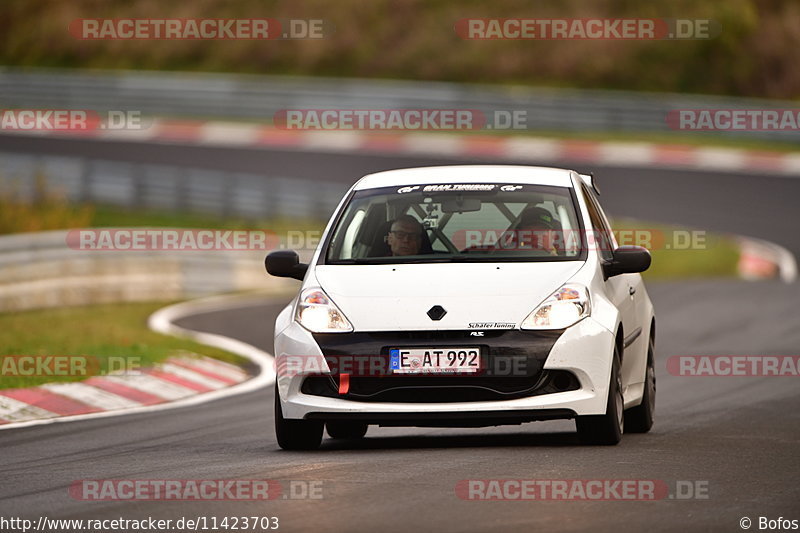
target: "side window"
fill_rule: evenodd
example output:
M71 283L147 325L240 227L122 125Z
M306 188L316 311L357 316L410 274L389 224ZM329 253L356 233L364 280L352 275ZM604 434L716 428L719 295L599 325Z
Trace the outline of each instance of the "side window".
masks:
M347 228L342 246L342 250L341 259L348 259L352 258L356 242L356 236L360 228L366 213L365 209L359 209L354 215L351 223Z
M611 260L613 256L612 252L616 245L613 235L605 217L595 199L586 186L582 184L582 190L587 206L592 224L594 236L587 236L587 242L596 242L600 255L603 260Z
M612 250L618 247L618 244L614 235L613 230L608 217L607 217L594 192L590 190L590 196L596 207L600 215L601 219L604 223L605 228L607 228L609 238L611 245Z

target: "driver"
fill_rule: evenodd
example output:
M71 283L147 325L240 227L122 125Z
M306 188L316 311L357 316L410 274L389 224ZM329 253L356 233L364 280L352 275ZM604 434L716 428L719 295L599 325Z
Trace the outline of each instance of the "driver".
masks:
M385 237L385 242L389 245L392 256L399 256L416 255L420 253L423 228L422 224L411 215L405 214L394 220L387 235Z
M558 234L561 228L560 223L554 219L548 210L540 207L533 207L523 212L521 219L516 231L518 240L519 249L533 249L545 251L554 256L558 255Z

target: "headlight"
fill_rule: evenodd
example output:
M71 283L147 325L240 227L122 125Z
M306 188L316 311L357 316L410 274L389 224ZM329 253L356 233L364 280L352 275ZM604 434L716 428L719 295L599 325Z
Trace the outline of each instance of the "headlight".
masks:
M320 288L310 288L303 291L300 296L296 310L295 318L304 327L314 333L326 333L349 332L353 330L352 326L340 310Z
M588 290L585 286L574 283L569 283L562 286L535 309L521 323L520 328L529 330L536 329L562 329L573 325L591 314L591 304Z

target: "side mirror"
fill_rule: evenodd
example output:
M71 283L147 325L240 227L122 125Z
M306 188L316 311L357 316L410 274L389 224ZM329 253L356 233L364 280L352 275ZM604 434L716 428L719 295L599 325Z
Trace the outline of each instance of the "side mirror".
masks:
M604 277L609 278L620 274L631 273L638 273L646 271L651 266L651 255L647 249L639 246L621 246L613 251L613 259L603 264Z
M309 265L300 263L298 255L294 250L278 250L268 254L265 259L265 264L266 270L270 275L278 277L287 277L303 281Z

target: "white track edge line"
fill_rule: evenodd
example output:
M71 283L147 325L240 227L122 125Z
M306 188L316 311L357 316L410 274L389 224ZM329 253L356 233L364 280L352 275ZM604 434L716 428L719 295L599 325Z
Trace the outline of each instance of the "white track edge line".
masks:
M793 253L786 248L774 242L752 237L738 236L740 245L740 249L749 242L753 243L758 247L768 248L772 257L767 257L763 254L759 254L759 257L775 264L778 268L780 279L785 283L790 284L796 282L798 275L798 268L796 259Z

